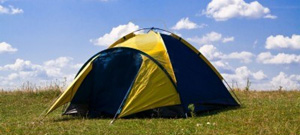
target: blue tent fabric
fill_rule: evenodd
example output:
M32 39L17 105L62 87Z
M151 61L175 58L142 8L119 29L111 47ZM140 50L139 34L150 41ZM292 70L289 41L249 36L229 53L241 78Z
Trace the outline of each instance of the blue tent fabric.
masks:
M99 114L110 115L114 115L117 111L121 103L130 87L134 78L138 72L142 62L142 59L140 54L133 51L129 51L124 49L110 49L100 53L100 56L93 61L93 67L91 71L80 86L70 104L88 104L89 112L90 117L99 116Z
M169 35L161 34L169 55L177 81L177 89L180 95L181 100L184 107L187 108L189 104L206 104L227 105L238 106L238 103L236 102L222 82L215 73L199 56L199 54L197 54L179 40Z

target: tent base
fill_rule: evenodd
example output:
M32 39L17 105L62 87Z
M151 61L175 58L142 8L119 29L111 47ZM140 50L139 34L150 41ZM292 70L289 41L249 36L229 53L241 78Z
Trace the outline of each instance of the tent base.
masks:
M160 107L158 108L152 109L140 112L128 116L122 117L126 119L135 118L186 118L183 107L180 105L175 105L173 106ZM68 115L85 117L92 118L113 118L114 116L113 114L109 114L104 112L100 112L90 111L89 110L87 105L77 104L70 104L70 105L67 109L67 111L62 115ZM192 111L197 115L210 114L214 114L220 112L229 110L234 109L240 107L239 105L235 105L227 106L229 105L209 104L195 104L193 110L190 111ZM189 118L191 115L191 113L188 113Z
M171 106L161 107L157 108L136 113L128 116L123 117L126 118L184 118L185 116L184 111L181 105L173 105L175 106ZM114 116L113 114L109 114L102 112L93 112L88 110L88 106L86 105L71 104L63 115L82 116L82 117L95 118L113 118Z

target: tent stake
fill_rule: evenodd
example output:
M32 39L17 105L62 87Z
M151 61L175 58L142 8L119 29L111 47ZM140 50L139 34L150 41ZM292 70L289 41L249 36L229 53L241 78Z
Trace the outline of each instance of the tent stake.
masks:
M115 117L110 123L111 126L114 122L115 120Z

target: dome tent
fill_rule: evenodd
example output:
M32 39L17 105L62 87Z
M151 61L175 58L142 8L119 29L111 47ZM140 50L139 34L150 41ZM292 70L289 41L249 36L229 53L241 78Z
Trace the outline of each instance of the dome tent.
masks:
M63 114L72 114L83 115L93 117L112 117L116 118L133 116L132 115L155 110L161 112L160 116L173 117L181 117L186 116L190 113L189 105L194 105L194 111L204 111L232 106L239 106L239 104L224 85L224 79L209 61L196 49L186 41L180 37L172 33L156 28L150 28L147 33L139 33L133 32L123 37L114 43L107 49L96 54L87 61L82 67L76 76L74 80L69 86L55 102L47 112L48 114L60 106L70 103Z

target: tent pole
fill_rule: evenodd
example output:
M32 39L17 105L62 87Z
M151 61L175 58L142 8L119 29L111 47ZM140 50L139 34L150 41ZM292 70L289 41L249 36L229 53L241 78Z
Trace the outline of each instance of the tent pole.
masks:
M120 105L116 113L115 114L113 120L109 123L112 124L113 124L116 119L119 113L120 115L121 112L121 108L122 110L123 104L124 104L126 99L127 99L127 95L128 96L131 89L131 86L134 84L132 83L130 87L130 89L128 89L128 90Z
M121 106L122 108L123 103L122 101L121 105L120 105L118 110L115 114L113 118L110 123L111 124L113 124L117 117L120 111Z
M241 106L241 103L239 99L236 95L232 88L230 86L225 79L223 79L226 84L232 92L234 96L238 101Z

